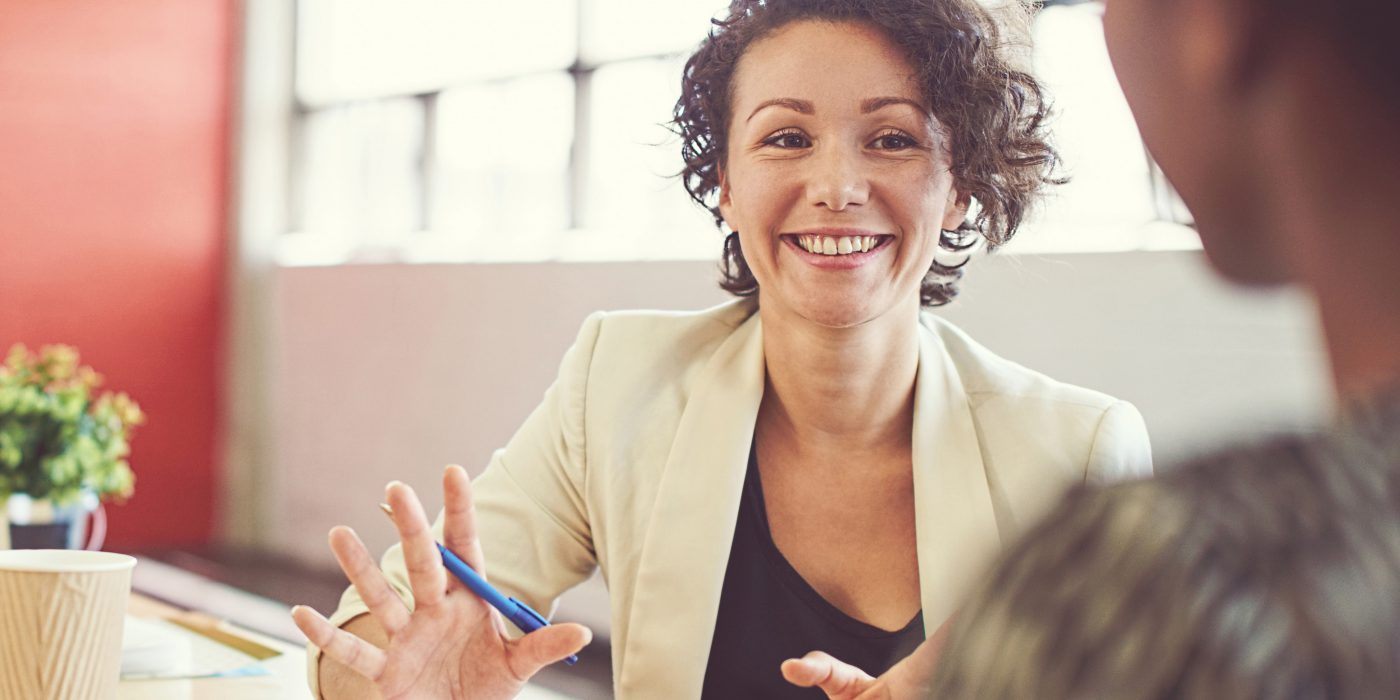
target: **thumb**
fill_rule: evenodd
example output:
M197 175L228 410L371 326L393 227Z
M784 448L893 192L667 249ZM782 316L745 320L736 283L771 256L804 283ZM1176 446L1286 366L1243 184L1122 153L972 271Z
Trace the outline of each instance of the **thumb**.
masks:
M795 685L803 687L818 687L830 698L836 699L851 698L874 685L875 679L857 667L842 662L823 652L813 650L800 659L790 659L783 662L781 670L786 680Z
M529 679L545 666L564 659L580 650L591 641L592 634L588 627L572 623L562 623L549 625L524 636L513 642L509 663L512 673L522 680Z

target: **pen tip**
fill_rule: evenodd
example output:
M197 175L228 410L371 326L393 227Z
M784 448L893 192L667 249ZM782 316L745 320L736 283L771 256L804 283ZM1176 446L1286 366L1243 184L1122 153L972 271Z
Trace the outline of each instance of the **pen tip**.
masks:
M388 516L392 518L394 516L394 512L389 505L384 503L380 503L379 506L381 510L385 512Z

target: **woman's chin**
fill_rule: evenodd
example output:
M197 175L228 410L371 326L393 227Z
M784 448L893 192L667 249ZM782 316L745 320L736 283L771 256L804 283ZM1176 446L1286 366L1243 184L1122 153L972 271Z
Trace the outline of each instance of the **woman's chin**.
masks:
M862 287L858 289L841 289L801 287L784 289L776 294L760 286L760 308L767 307L784 317L801 320L812 325L834 329L850 328L860 326L886 315L893 309L904 305L885 290Z
M878 310L868 303L854 304L847 302L835 302L826 304L806 304L796 309L798 315L810 323L823 327L837 329L856 327L866 323L880 315Z

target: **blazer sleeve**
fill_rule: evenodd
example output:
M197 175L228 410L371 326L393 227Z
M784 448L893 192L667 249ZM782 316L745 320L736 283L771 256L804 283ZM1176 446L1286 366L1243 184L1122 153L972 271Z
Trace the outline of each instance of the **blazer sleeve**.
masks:
M1145 424L1141 415L1133 405L1125 401L1117 401L1104 412L1096 431L1085 473L1085 481L1092 484L1101 484L1147 477L1152 475L1153 469L1150 442Z
M588 577L596 566L584 486L587 468L584 420L589 372L604 313L590 315L562 362L558 377L539 404L504 448L496 451L485 471L473 481L472 489L487 578L500 590L551 617L559 595ZM411 608L413 601L401 547L398 543L387 550L380 563L387 580ZM352 586L343 593L338 609L328 619L338 627L368 610ZM314 697L320 697L317 686L319 649L308 645L309 678ZM443 516L440 511L432 529L437 540L443 539Z

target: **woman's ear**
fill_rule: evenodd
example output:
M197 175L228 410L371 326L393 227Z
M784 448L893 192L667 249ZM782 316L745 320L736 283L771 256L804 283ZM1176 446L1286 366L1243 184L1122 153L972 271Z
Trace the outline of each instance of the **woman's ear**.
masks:
M730 224L731 231L734 228L730 213L732 205L731 193L726 171L721 167L716 167L719 183L719 193L718 206L721 215L726 222Z
M955 188L950 188L947 205L941 227L945 230L956 230L965 222L971 201L970 195L965 195Z

